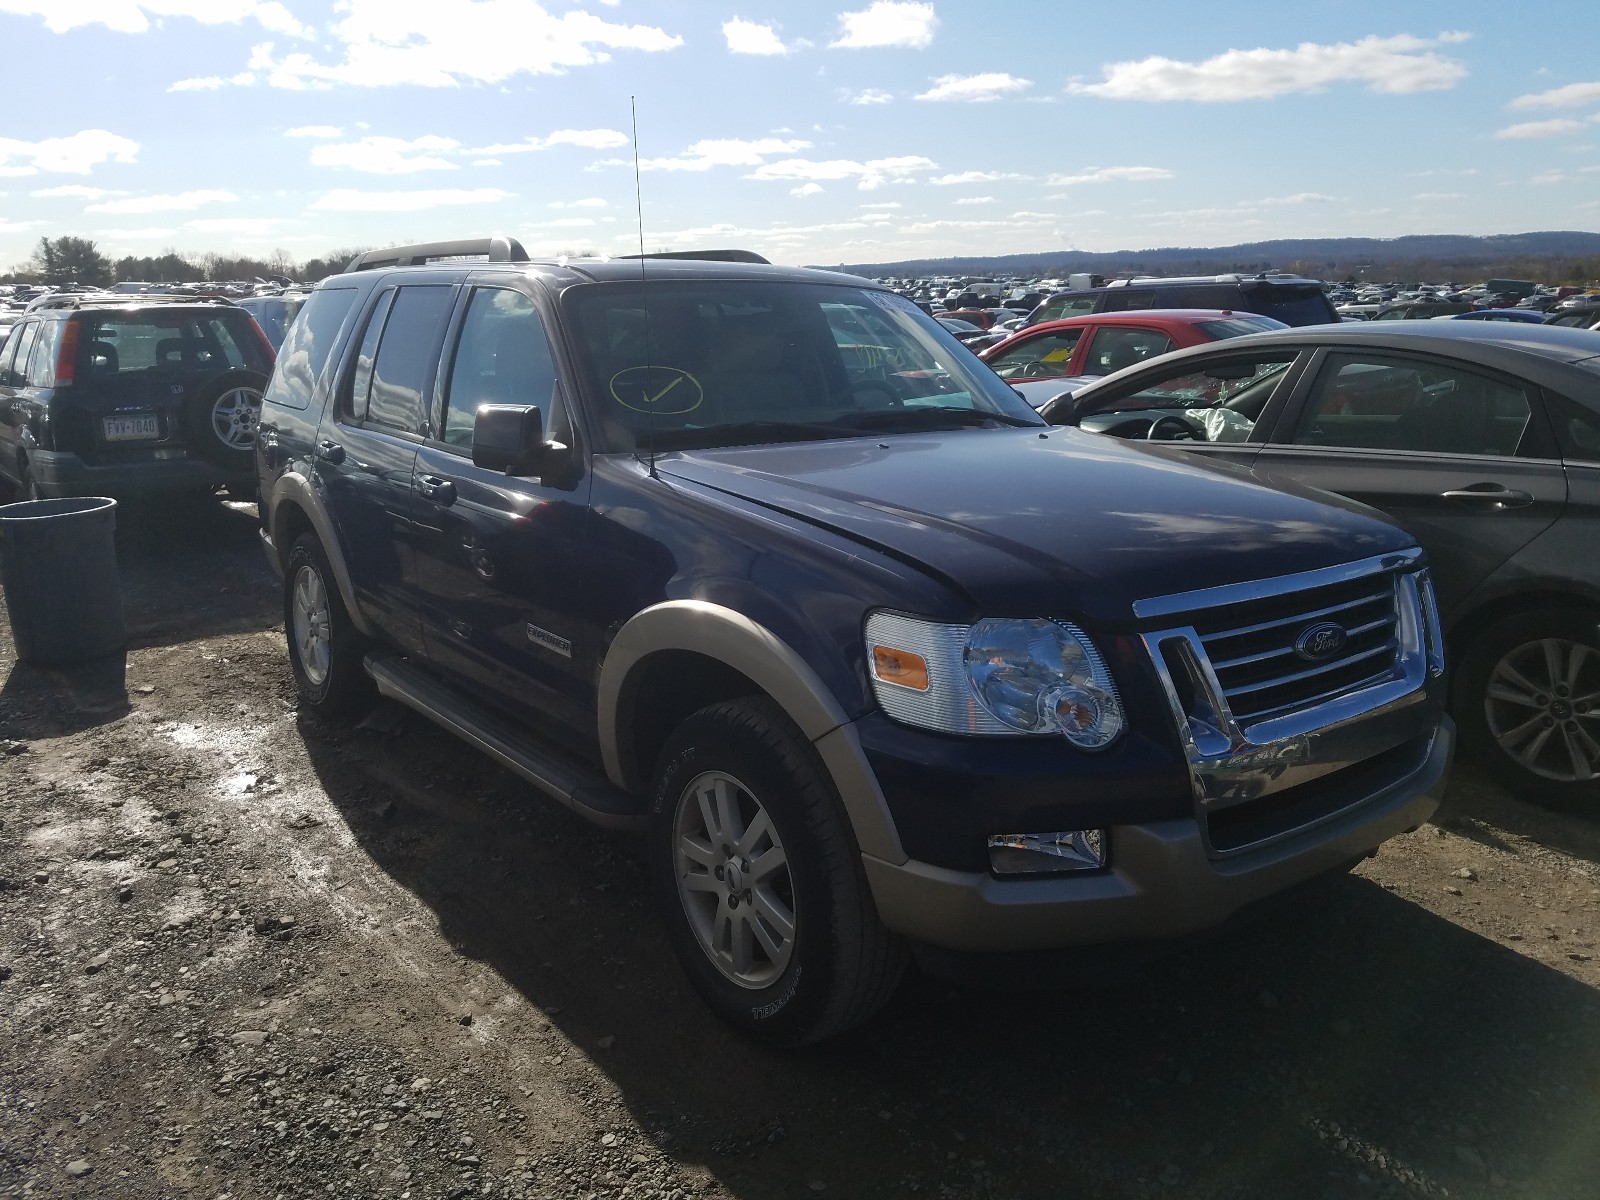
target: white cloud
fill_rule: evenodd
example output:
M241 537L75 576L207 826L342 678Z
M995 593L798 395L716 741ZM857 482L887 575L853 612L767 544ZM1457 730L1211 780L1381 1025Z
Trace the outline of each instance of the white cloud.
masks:
M1531 177L1528 182L1534 185L1552 185L1567 182L1574 177L1559 169L1554 169L1537 174Z
M191 220L185 223L185 228L201 233L227 235L249 238L266 238L274 236L286 223L285 219L267 217L247 218L216 218Z
M1509 102L1508 107L1514 110L1524 110L1542 108L1554 108L1577 107L1600 102L1600 82L1579 82L1541 92L1521 95Z
M341 137L343 132L340 127L328 125L308 125L295 127L286 130L283 136L293 138L327 139Z
M921 49L930 46L939 23L932 3L897 0L874 0L866 9L838 14L842 32L839 38L829 45L833 48L900 48Z
M22 176L45 172L86 175L96 166L104 162L131 163L136 162L139 143L101 129L93 129L66 136L30 142L0 137L0 176Z
M217 76L194 77L176 81L167 88L168 92L206 91L217 90L227 86L244 86L254 83L256 79L255 71L246 70L227 77Z
M953 202L957 205L976 205L991 204L996 202L996 198L991 196L979 196L975 197L966 197L958 198Z
M936 78L929 90L914 96L918 101L944 102L991 102L1025 90L1033 85L1031 81L1003 73L985 73L968 76L946 75Z
M520 142L495 144L466 151L465 153L480 155L501 155L534 152L560 145L569 145L592 149L614 149L628 144L630 139L619 131L608 129L595 129L585 130L564 129L555 131L543 138L531 136Z
M197 189L174 194L156 194L103 201L86 206L85 212L120 214L144 214L162 212L191 211L209 204L237 201L238 197L233 192L211 189Z
M862 204L860 207L867 210L882 209L898 209L903 207L902 203L895 201L888 201Z
M764 181L778 181L789 180L826 182L857 179L860 190L873 190L888 183L911 182L915 174L937 168L937 164L922 156L898 156L864 161L790 159L764 164L745 178Z
M154 240L172 237L177 231L169 227L144 227L131 229L115 228L100 229L96 231L99 238L110 240Z
M22 221L8 221L0 218L0 233L15 233L27 231L45 224L45 222L36 220Z
M1054 220L1057 214L1023 210L1010 214L1012 220Z
M84 185L63 185L47 188L34 190L30 193L33 198L49 198L96 200L104 197L119 195L123 193L106 189Z
M602 198L586 198L573 201L554 201L549 203L547 207L555 209L582 208L604 208L608 206L608 202Z
M293 90L319 89L340 85L383 87L402 82L413 86L454 87L467 83L499 83L520 74L559 75L572 68L608 62L614 49L661 53L683 45L683 39L655 26L614 23L579 8L553 15L537 0L342 0L337 9L346 15L329 30L343 49L338 61L324 62L301 50L277 58L271 43L255 49L250 64L270 86Z
M1454 192L1425 192L1415 194L1413 199L1426 202L1453 201L1467 198L1464 193Z
M336 189L325 194L308 207L315 211L374 212L414 212L443 207L495 203L512 198L513 193L493 188L439 189L393 192L376 192L351 189Z
M1515 124L1496 131L1494 135L1495 139L1535 139L1552 137L1585 131L1585 124L1578 120L1566 118L1556 118L1548 120Z
M374 174L407 174L421 171L457 169L457 164L441 155L461 151L461 144L453 139L429 135L407 141L393 137L377 136L367 137L351 143L326 143L315 146L310 153L310 164L317 166L343 168Z
M811 143L797 139L704 139L693 144L677 156L643 159L640 163L641 170L702 171L721 166L759 166L774 154L790 153L810 147ZM616 164L622 165L623 160L611 160Z
M790 189L790 194L798 197L804 197L821 193L826 190L819 184L814 182L810 182L800 186Z
M1370 36L1355 42L1329 44L1303 43L1293 49L1233 49L1203 61L1186 62L1158 56L1106 65L1102 82L1087 84L1072 82L1068 92L1119 100L1220 102L1270 98L1297 93L1318 92L1339 81L1365 83L1374 93L1401 94L1451 88L1467 75L1461 62L1431 52L1432 47L1463 41L1459 34L1444 34L1430 40L1405 34L1386 38Z
M1045 180L1048 186L1071 186L1083 184L1096 184L1114 182L1152 182L1173 179L1173 172L1167 169L1143 166L1096 168L1072 175L1052 174Z
M783 55L789 53L790 48L785 46L772 24L760 23L735 17L722 24L722 30L730 53L763 56Z
M269 31L295 37L310 37L312 30L295 19L284 5L273 0L95 0L85 3L62 3L57 0L0 0L0 12L43 17L47 29L58 34L93 25L103 25L114 32L143 33L150 31L152 18L181 17L211 25L232 24L252 20Z
M941 186L959 185L1014 180L1024 180L1031 177L1022 174L1009 172L969 170L964 172L943 175L928 180L930 184Z
M1269 197L1263 198L1258 202L1264 206L1288 206L1336 202L1337 198L1329 195L1311 192L1302 192L1279 197Z
M888 104L893 101L893 94L886 90L875 88L868 88L853 94L846 90L840 95L850 104L860 106L868 106Z

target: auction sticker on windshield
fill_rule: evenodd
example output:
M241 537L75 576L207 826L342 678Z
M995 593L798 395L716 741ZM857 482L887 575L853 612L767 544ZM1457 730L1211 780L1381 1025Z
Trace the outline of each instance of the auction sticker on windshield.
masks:
M675 367L654 365L642 365L623 369L612 376L609 382L609 392L617 402L634 411L667 415L680 415L695 411L704 400L703 387L691 373Z

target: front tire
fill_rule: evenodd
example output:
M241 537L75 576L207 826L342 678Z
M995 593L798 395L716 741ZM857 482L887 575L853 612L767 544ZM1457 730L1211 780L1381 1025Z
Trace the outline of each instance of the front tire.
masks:
M651 812L650 855L657 890L679 960L699 994L718 1015L740 1029L777 1044L793 1046L819 1041L865 1021L889 999L903 974L907 956L903 945L883 927L871 900L853 836L816 752L779 708L762 697L710 705L691 716L673 733L661 755Z
M286 568L284 583L284 616L291 668L303 707L322 715L334 717L349 716L370 704L376 692L361 663L368 643L356 629L344 605L320 540L312 533L304 533L293 543Z
M1478 755L1492 775L1513 792L1546 806L1600 815L1600 613L1575 608L1538 610L1505 618L1482 631L1468 647L1456 679L1453 696L1465 747Z

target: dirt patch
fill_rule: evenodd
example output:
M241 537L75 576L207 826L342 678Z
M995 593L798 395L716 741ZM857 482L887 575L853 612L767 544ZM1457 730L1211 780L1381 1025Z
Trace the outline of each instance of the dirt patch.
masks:
M5 637L0 671L0 1195L126 1197L947 1197L1593 1196L1600 1173L1600 826L1527 807L1459 768L1439 823L1392 842L1360 868L1098 987L955 986L914 975L884 1015L856 1034L809 1053L782 1055L745 1042L706 1014L673 963L632 842L593 831L451 737L400 711L381 710L362 728L322 726L297 712L284 655L275 581L254 546L253 509L125 514L120 566L135 644L125 660L54 673L16 666Z

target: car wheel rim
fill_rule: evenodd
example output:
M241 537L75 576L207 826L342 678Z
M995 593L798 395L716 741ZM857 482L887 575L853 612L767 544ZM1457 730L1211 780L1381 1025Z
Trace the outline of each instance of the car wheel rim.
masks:
M741 987L754 990L771 986L783 973L793 954L797 924L793 880L784 848L767 811L750 789L725 772L709 771L694 778L680 794L674 819L672 855L679 899L698 944L725 979Z
M1564 638L1547 638L1522 644L1506 653L1492 670L1484 703L1488 729L1502 750L1527 771L1557 782L1588 782L1600 778L1600 650L1582 642Z
M320 574L310 566L302 566L295 576L292 595L292 629L295 651L303 672L312 686L320 686L328 676L330 657L330 619L327 593Z
M225 391L212 406L211 416L214 433L221 442L230 449L248 450L254 447L262 397L255 389L241 386Z

